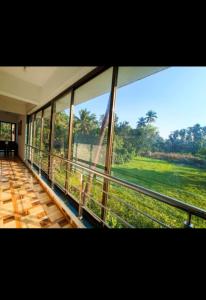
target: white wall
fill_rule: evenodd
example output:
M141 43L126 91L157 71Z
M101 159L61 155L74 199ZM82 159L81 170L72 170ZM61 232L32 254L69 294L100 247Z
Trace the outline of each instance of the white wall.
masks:
M25 102L16 100L17 99L10 98L6 96L0 95L0 110L3 111L19 114L26 114L26 104Z
M19 115L18 118L18 123L21 119L22 121L22 134L20 135L18 135L18 154L21 159L24 160L25 143L26 127L26 116L24 115Z
M14 122L14 123L18 122L18 116L17 114L1 111L0 112L0 121L10 122Z

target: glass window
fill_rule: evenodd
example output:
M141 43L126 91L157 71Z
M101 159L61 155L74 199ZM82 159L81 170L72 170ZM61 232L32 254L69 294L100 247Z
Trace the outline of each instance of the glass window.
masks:
M69 125L70 109L71 97L71 93L69 93L64 96L56 101L55 100L54 107L54 117L53 115L54 125L53 140L52 153L62 157L67 158L68 150L68 135ZM65 184L66 174L66 167L67 169L66 163L59 158L55 157L53 157L53 163L55 166L55 172L54 176L55 182L59 185L64 188Z
M16 131L16 124L13 123L11 124L12 128L12 141L15 141Z
M41 138L40 134L41 136L41 123L42 115L42 111L38 111L40 112L36 113L35 118L34 124L35 122L34 131L34 147L38 148L39 150L40 148Z
M28 130L28 144L31 145L32 145L32 141L33 127L33 115L29 117Z
M106 153L109 112L109 108L112 76L112 67L79 88L75 91L74 102L74 116L73 139L73 159L88 166L97 167L100 171L104 171Z
M48 154L49 148L50 127L51 113L51 106L50 106L45 109L44 108L43 115L43 132L41 150L45 152L42 152L42 168L47 174L48 172L48 164L49 158Z
M29 117L28 128L28 135L27 139L28 141L28 145L31 145L32 147L32 143L33 129L33 119L34 115L33 115ZM29 146L27 149L27 156L31 162L32 156L31 158L32 150Z
M34 155L33 159L35 164L40 165L40 151L39 153L41 142L41 125L42 115L42 111L39 111L39 112L35 114L34 121L34 125L33 142L33 146L38 149L34 149Z
M12 141L12 126L11 128L12 124L10 123L4 122L0 122L0 140L5 141Z
M206 67L179 67L165 68L149 67L120 67L119 70L116 103L116 117L113 150L113 158L112 175L160 193L164 194L193 205L206 209L206 204L204 200L206 196L205 187L206 171L206 123L205 119L206 101ZM122 189L112 184L110 188L110 193L117 197L127 201L139 210L147 213L171 226L183 226L184 217L182 213L171 207L146 196ZM146 227L147 219L139 216L132 216L127 209L110 198L109 205L121 215L127 216L127 221L138 227ZM111 217L110 222L116 222Z
M110 68L75 90L74 97L74 121L73 130L72 153L73 160L88 167L96 169L101 172L104 172L105 168L106 151L107 147L108 133L109 111L110 98L113 68ZM100 217L101 215L101 207L103 182L102 178L97 176L93 176L88 172L84 172L85 194L85 204L88 209ZM68 184L69 190L75 199L79 200L81 196L82 180L81 171L77 168L73 168L68 179Z
M71 94L68 94L54 102L54 126L53 141L53 145L52 149L54 154L56 154L60 156L67 157L68 145L68 134L69 120L70 110Z

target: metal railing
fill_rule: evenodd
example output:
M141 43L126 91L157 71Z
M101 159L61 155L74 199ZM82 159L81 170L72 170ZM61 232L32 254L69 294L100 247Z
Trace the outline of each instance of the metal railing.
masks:
M140 227L184 227L188 228L197 227L206 227L206 222L204 223L206 219L206 211L187 203L140 186L115 177L102 173L96 169L84 165L77 162L68 160L58 155L46 152L32 146L26 144L26 160L31 162L31 167L38 166L39 176L44 169L44 158L50 159L50 166L48 173L52 188L56 185L78 203L78 214L80 219L82 219L84 210L86 211L105 227L127 227L131 228ZM103 187L103 183L106 179L110 186L109 191L105 191ZM108 196L108 203L103 206L102 195ZM192 223L192 216L199 218L195 227ZM104 219L100 216L103 209L107 213ZM67 177L67 185L64 184Z

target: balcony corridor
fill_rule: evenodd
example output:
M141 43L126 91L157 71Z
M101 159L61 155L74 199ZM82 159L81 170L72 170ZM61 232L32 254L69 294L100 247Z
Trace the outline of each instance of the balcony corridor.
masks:
M41 186L31 173L19 159L11 159L0 157L0 228L71 228L72 226L62 213L55 203L43 189Z

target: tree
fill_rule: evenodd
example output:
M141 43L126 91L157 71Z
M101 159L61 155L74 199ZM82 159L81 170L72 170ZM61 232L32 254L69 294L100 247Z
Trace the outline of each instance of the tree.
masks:
M62 154L66 152L64 151L67 151L68 143L68 133L69 119L69 115L67 114L63 111L56 113L54 129L54 149L58 152Z
M179 130L179 135L181 139L182 142L184 142L186 137L186 129L183 129Z
M160 137L158 131L156 127L150 124L147 125L143 127L138 127L136 130L135 145L136 150L136 154L144 152L150 152L157 149L157 144L159 147L160 143Z
M155 112L151 110L149 110L146 114L146 118L145 119L148 124L155 122L155 119L157 119L157 115L156 112Z
M84 135L88 135L92 133L91 132L97 128L98 128L98 122L96 118L96 115L91 113L86 109L83 109L79 111L79 117L75 116L75 131Z
M139 119L137 123L137 127L145 127L146 125L146 119L142 117L140 118Z

